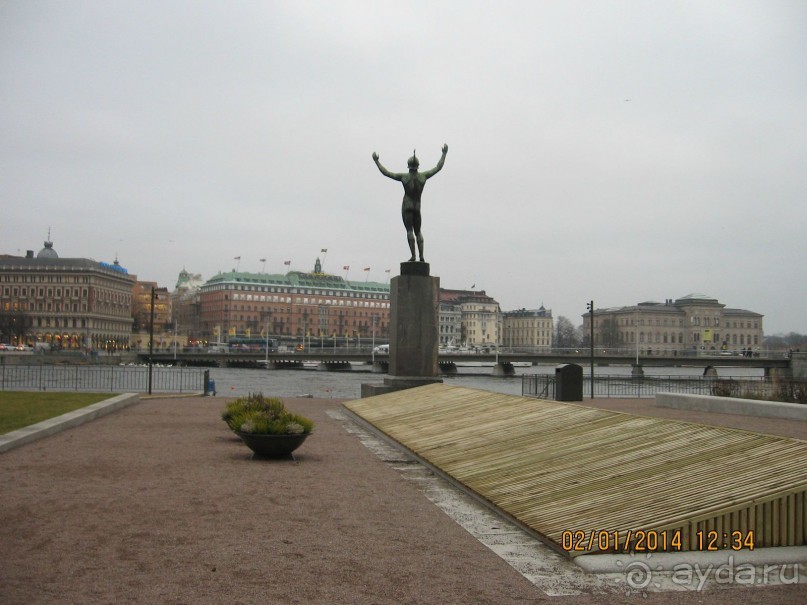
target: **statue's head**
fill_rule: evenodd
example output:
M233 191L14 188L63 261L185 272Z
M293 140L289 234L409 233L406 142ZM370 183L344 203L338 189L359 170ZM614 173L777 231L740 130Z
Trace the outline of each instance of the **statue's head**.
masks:
M409 169L412 170L416 170L419 166L419 160L417 159L415 151L413 149L413 156L408 159L407 164Z

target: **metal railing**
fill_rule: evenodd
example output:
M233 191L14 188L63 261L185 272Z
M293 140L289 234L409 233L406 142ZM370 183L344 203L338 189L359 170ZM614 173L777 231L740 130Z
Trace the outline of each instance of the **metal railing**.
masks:
M594 397L647 398L653 397L659 392L667 392L737 397L760 399L769 397L784 401L807 403L807 382L790 380L770 380L763 377L756 378L714 377L689 377L667 376L639 377L600 375L594 378ZM522 375L522 395L547 399L555 399L556 377L552 375ZM585 398L591 394L591 377L583 376L583 391Z
M552 400L555 399L555 394L556 380L554 375L525 375L522 375L522 396L533 397Z
M145 366L114 366L62 365L43 364L39 365L0 365L0 390L35 391L129 392L149 392L149 368ZM152 367L152 391L163 393L181 393L208 392L209 371L197 368L175 367Z

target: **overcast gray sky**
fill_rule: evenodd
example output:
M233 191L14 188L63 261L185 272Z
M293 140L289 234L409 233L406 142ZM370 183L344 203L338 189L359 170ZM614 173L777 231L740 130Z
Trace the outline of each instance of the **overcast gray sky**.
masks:
M806 214L807 188L807 2L797 0L645 2L573 1L494 2L108 1L0 1L0 169L2 173L1 254L40 250L49 228L60 256L118 260L134 274L172 289L182 267L206 278L234 268L274 273L313 269L315 258L324 257L324 270L356 280L386 281L409 255L400 215L402 186L380 175L370 157L375 150L388 170L403 172L414 147L425 170L437 164L443 142L450 146L445 168L425 186L423 208L426 259L443 287L484 289L507 310L545 306L579 324L589 299L602 308L702 293L765 315L765 333L807 332Z

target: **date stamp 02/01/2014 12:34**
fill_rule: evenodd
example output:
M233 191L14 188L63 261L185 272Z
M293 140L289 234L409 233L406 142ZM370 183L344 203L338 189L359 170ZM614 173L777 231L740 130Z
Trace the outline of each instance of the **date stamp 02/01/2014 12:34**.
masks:
M592 552L596 551L617 553L640 552L659 552L691 550L704 551L715 551L724 550L737 551L745 549L754 550L754 530L742 531L720 532L713 530L698 530L690 537L686 537L681 529L675 530L563 530L561 537L561 547L568 552Z

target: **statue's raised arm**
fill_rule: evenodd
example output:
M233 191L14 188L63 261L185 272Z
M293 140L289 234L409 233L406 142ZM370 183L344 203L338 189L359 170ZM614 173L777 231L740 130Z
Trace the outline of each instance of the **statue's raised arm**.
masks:
M446 157L448 149L447 143L442 146L442 155L436 166L432 170L421 173L427 179L433 176L441 170L444 164Z
M401 181L405 175L402 173L393 173L389 171L380 163L378 154L375 152L373 152L372 157L379 170L383 175L395 180Z

